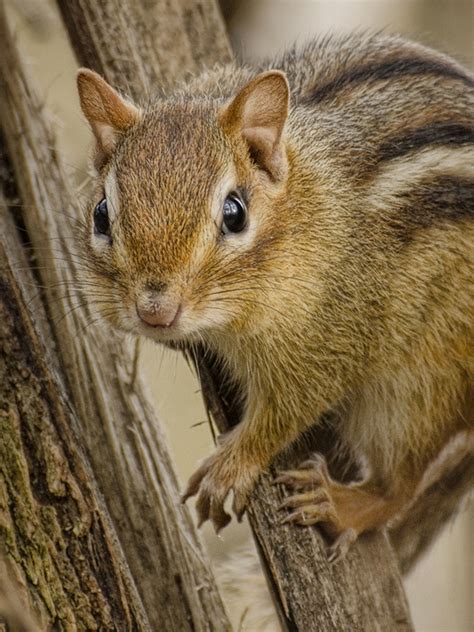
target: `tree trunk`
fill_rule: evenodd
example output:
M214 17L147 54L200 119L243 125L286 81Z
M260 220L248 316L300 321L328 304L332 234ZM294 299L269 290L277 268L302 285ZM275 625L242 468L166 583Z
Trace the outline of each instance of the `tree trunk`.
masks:
M23 585L44 629L184 630L224 630L231 629L188 511L180 503L176 477L154 412L136 371L136 361L124 343L110 331L88 326L97 316L83 304L76 276L79 263L72 250L75 223L80 214L54 149L54 137L39 102L25 76L0 4L0 39L3 53L0 62L0 119L6 148L18 189L19 202L8 199L2 206L2 222L10 229L2 231L2 294L1 311L2 343L2 379L0 383L2 422L1 534L6 553ZM26 261L14 239L13 216L30 248ZM7 269L14 265L7 244L20 259L20 269L30 266L29 281ZM112 524L108 517L100 493L105 497ZM84 448L95 476L81 452ZM34 295L27 291L30 283L35 287Z
M0 245L0 346L2 350L0 362L0 423L2 439L0 443L0 542L25 590L23 598L30 602L42 627L61 622L62 629L112 629L115 618L120 622L116 629L151 630L105 508L75 434L77 421L63 396L64 386L47 360L49 354L40 338L20 286L35 282L24 257L20 256L22 264L18 273L18 255L22 247L13 219L2 211L0 224L2 237ZM41 304L36 303L34 319L45 322L46 316L41 310ZM6 173L5 154L0 146L1 172ZM0 195L2 209L10 202Z

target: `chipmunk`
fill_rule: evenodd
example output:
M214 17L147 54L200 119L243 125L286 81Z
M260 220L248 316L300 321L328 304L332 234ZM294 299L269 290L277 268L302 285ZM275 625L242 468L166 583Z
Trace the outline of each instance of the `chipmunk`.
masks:
M333 554L342 554L362 532L384 527L415 503L426 471L432 478L455 444L474 457L473 421L474 331L474 76L449 57L400 38L378 34L317 40L258 67L231 64L203 73L169 95L152 98L140 106L123 97L91 69L78 72L79 102L95 136L96 179L82 235L82 254L87 263L90 300L113 327L163 343L191 346L199 341L214 353L244 393L244 417L191 477L183 498L196 495L200 523L210 519L218 530L231 520L223 504L233 491L233 510L239 518L259 476L277 455L328 411L337 412L339 441L353 454L362 456L368 468L365 480L347 485L333 480L320 456L277 478L290 489L285 521L302 525L320 524L334 540Z

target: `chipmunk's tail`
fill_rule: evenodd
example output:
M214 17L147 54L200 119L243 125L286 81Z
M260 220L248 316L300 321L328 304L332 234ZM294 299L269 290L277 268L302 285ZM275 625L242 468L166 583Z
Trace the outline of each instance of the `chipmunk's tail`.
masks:
M430 547L447 523L454 518L465 500L467 500L474 487L474 432L465 431L458 434L442 451L426 471L421 484L419 494L415 497L412 507L389 532L391 542L397 555L402 573L406 574L411 570L420 558Z

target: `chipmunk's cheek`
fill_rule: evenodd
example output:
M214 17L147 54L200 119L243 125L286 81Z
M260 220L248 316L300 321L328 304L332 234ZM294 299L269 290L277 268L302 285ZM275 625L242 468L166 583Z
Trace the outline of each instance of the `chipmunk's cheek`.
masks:
M197 330L208 330L225 328L230 322L232 318L232 311L228 305L215 305L212 303L208 303L193 315L193 320Z

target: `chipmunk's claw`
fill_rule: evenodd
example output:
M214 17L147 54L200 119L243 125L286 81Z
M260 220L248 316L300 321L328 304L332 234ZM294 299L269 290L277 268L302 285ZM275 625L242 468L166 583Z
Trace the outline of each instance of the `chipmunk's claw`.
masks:
M248 493L243 493L239 491L234 490L234 498L233 502L232 509L237 518L238 522L241 522L246 509L248 498Z
M204 478L206 471L205 466L204 468L205 463L203 463L190 478L187 485L185 492L181 496L181 502L184 503L191 497L197 494L203 478Z
M282 519L280 524L293 523L303 526L309 526L324 522L332 521L336 519L334 508L330 502L322 502L309 505L300 506L297 510L289 514Z
M310 504L314 504L316 502L329 502L330 500L329 496L326 490L321 488L311 492L302 493L287 497L281 504L279 507L280 510L290 508L295 508Z
M225 497L221 499L217 498L215 500L211 498L210 518L215 530L217 535L224 527L228 525L231 520L231 516L225 511L224 506Z
M291 509L292 511L281 519L281 524L294 524L305 526L320 524L325 531L335 539L328 552L328 558L330 562L337 562L345 556L350 546L357 538L357 532L351 528L346 528L341 524L333 493L336 484L332 481L323 456L317 455L313 458L305 461L296 469L280 472L274 482L282 484L296 492L284 500L278 508L282 510Z
M252 489L259 472L241 463L232 452L227 444L223 443L215 454L206 459L191 477L182 498L183 503L191 496L197 495L196 506L198 517L198 527L210 519L217 533L231 521L231 516L225 511L224 505L231 491L234 495L233 506L233 511L240 522L246 507L248 496Z
M275 482L280 483L298 492L304 492L294 494L285 499L280 506L280 509L298 509L281 522L295 522L305 526L325 522L333 522L337 520L336 512L328 488L329 475L323 458L317 455L313 458L305 461L296 469L280 472Z
M324 473L321 469L311 468L306 465L311 462L307 461L303 464L298 469L288 470L283 472L279 472L277 477L273 481L274 484L282 484L298 490L305 489L322 485L325 481ZM304 465L308 467L305 468L301 467Z
M357 534L355 530L350 528L342 532L328 549L328 561L332 564L339 562L345 558L350 547L357 539Z

